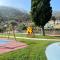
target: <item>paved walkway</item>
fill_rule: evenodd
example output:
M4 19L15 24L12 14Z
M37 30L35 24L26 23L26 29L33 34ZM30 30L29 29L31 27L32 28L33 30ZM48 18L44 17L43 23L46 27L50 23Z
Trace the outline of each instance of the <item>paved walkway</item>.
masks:
M54 41L52 40L59 41L60 39L49 39L37 38L33 38L21 37L15 37L18 38L25 39L36 40L50 40Z
M18 38L25 39L36 40L45 40L56 41L60 41L60 39L50 39L38 38L34 38L22 37L15 37ZM8 37L14 38L14 36L10 36ZM7 37L9 36L4 36Z
M47 34L45 35L52 36L60 36L60 34ZM26 33L17 33L20 34L28 34ZM35 33L37 34L34 35L43 35L41 34Z

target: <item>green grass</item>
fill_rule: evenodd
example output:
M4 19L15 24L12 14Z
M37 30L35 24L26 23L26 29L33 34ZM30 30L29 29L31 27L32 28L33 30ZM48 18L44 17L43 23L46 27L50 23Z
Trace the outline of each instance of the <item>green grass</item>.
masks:
M18 49L18 50L6 53L2 54L0 54L0 60L48 60L46 58L45 51L46 47L50 44L55 43L53 42L58 42L56 41L45 41L39 40L41 41L37 40L32 41L34 40L31 40L27 39L29 40L23 39L17 39L17 41L23 42L27 44L29 46L27 47L22 49ZM36 35L35 38L46 38L50 39L54 38L55 40L56 37L45 36L45 37L40 35ZM22 34L16 34L16 36L21 37L28 37L26 35ZM0 37L4 37L8 35L6 34L2 34L4 35L0 34ZM12 34L9 36L14 36Z
M47 35L45 36L39 35L27 36L27 34L20 34L16 33L16 35L15 33L16 37L26 37L33 38L37 38L48 39L60 39L60 37L48 36ZM10 35L8 36L13 36L13 34L0 34L0 37L4 37Z
M41 41L43 40L39 41L35 41L27 40L23 39L25 40L17 39L17 41L20 41L25 43L28 44L28 47L14 51L3 54L0 55L0 60L48 60L46 58L45 51L46 47L50 44L54 42L57 42L55 41Z

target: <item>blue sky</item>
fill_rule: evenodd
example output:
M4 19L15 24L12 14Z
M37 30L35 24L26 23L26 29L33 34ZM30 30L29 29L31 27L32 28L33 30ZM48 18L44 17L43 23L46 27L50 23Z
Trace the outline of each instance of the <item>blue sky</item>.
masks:
M60 0L51 0L51 4L53 11L60 11Z
M25 10L29 12L31 9L31 0L0 0L0 6L8 6L16 8L23 10Z
M29 12L31 9L31 0L0 0L0 6L8 6L20 9L23 9ZM60 0L51 0L51 5L53 9L53 11L60 11Z

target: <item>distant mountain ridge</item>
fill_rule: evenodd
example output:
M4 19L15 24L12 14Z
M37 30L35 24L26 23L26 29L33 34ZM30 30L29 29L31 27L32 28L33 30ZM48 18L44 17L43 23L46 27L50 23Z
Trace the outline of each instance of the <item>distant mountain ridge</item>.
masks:
M11 17L20 16L18 15L22 16L26 14L26 12L21 11L17 9L11 7L1 6L0 7L0 16L6 17L10 17L13 16Z

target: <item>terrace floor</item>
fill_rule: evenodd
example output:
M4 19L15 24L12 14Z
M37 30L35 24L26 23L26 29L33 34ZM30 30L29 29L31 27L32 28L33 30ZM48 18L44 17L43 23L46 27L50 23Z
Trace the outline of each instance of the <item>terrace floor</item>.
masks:
M27 47L28 46L24 43L13 40L8 40L11 41L5 44L0 44L0 54L5 53L11 51L12 51L23 48ZM6 41L6 38L0 38L0 40L5 39Z

